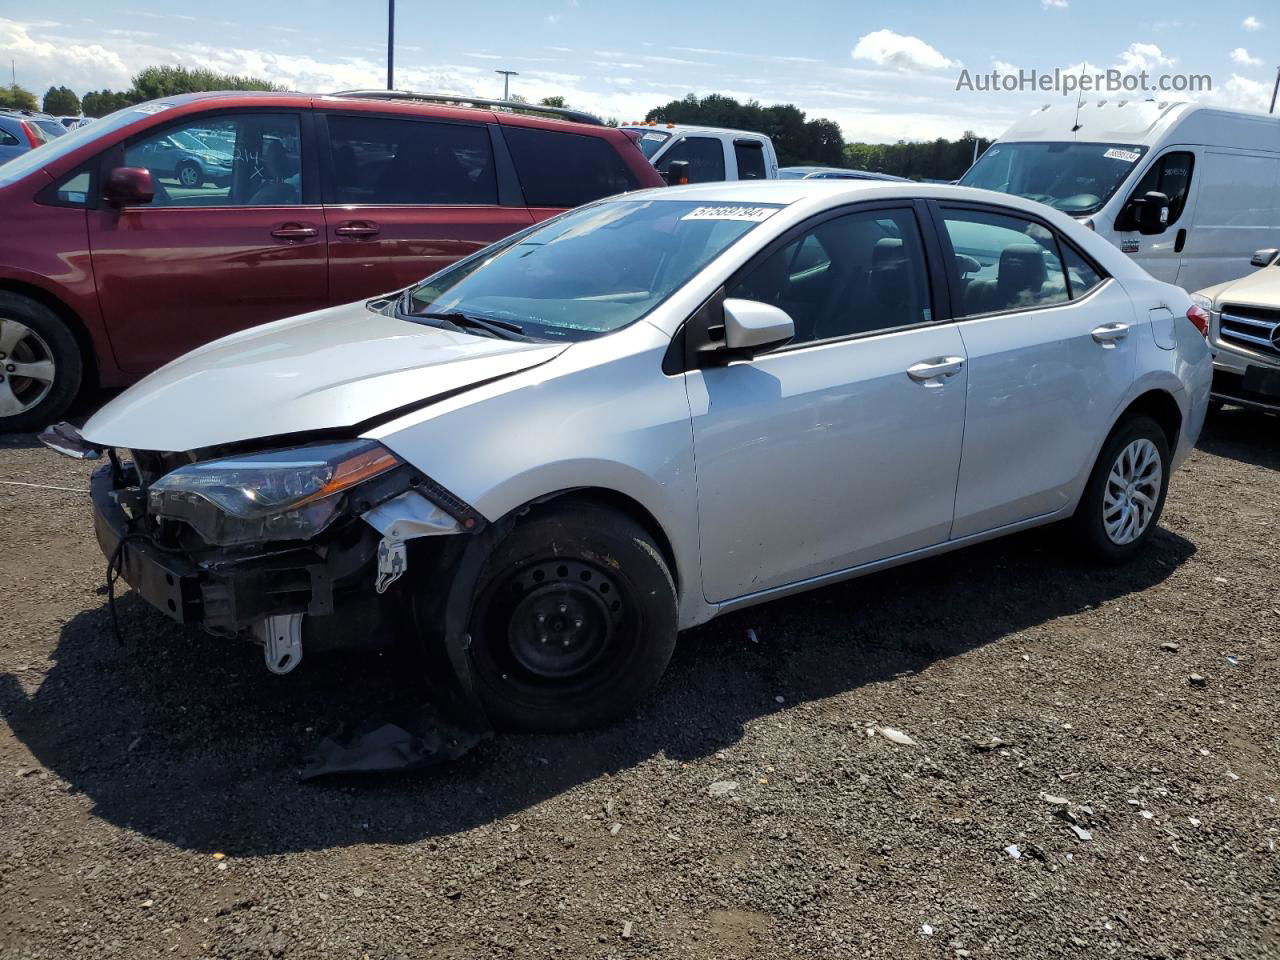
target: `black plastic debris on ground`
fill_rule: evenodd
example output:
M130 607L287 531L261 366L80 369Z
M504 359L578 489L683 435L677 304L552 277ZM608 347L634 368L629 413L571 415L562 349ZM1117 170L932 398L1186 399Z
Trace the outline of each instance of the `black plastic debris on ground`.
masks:
M475 731L449 726L435 718L425 717L422 721L403 725L391 722L367 723L335 736L325 737L307 759L300 776L305 781L336 774L418 771L431 769L448 762L456 761L492 735L491 730Z

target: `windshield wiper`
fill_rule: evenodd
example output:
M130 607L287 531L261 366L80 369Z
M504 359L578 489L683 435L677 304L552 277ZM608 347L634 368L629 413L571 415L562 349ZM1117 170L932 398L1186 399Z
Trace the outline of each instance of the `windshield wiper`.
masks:
M461 330L479 330L484 331L497 338L511 340L526 339L523 327L514 322L455 311L445 312L412 312L405 315L411 318L420 318L437 320L451 325Z

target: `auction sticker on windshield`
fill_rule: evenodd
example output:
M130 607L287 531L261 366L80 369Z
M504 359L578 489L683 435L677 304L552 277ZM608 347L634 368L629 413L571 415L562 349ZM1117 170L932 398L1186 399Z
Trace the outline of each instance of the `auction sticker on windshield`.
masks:
M680 218L685 221L698 220L723 220L757 222L762 222L775 213L778 207L766 206L714 205L716 206L699 206Z
M1136 152L1114 148L1110 148L1103 153L1104 158L1122 160L1130 163L1135 162L1140 158L1141 154Z

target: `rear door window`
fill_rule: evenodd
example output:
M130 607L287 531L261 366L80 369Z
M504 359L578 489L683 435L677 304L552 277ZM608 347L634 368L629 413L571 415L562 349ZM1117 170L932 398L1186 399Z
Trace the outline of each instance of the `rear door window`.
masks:
M706 137L686 137L671 146L658 162L657 169L665 175L670 173L670 167L673 162L682 161L688 163L688 183L718 182L724 180L726 176L723 144L718 139Z
M638 182L611 144L601 137L517 126L504 126L502 130L514 163L527 205L534 207L572 207L637 188Z
M486 125L358 116L330 115L328 119L330 166L326 202L336 204L393 205L492 205L497 203L497 188L491 139Z
M734 149L738 170L738 178L742 180L765 179L766 173L763 145L759 140L735 140Z
M953 261L962 298L956 313L969 316L1046 306L1069 301L1066 279L1054 234L1042 225L1017 217L973 210L944 209L944 225L955 255Z

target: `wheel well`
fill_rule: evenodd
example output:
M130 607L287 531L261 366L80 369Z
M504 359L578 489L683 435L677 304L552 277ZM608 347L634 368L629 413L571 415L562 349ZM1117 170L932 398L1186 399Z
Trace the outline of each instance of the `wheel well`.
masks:
M41 304L51 310L66 322L81 351L83 376L81 389L97 387L99 374L96 354L92 340L80 317L57 297L43 289L20 281L8 280L0 280L0 290L24 296Z
M1152 390L1140 396L1129 405L1116 423L1122 422L1133 415L1145 415L1156 421L1165 433L1170 454L1176 449L1182 425L1182 414L1172 395L1163 390Z
M593 487L570 488L541 498L528 506L535 507L559 502L567 498L587 502L622 513L637 523L651 536L661 552L678 590L680 582L679 570L671 543L662 527L649 511L631 497L613 490Z

